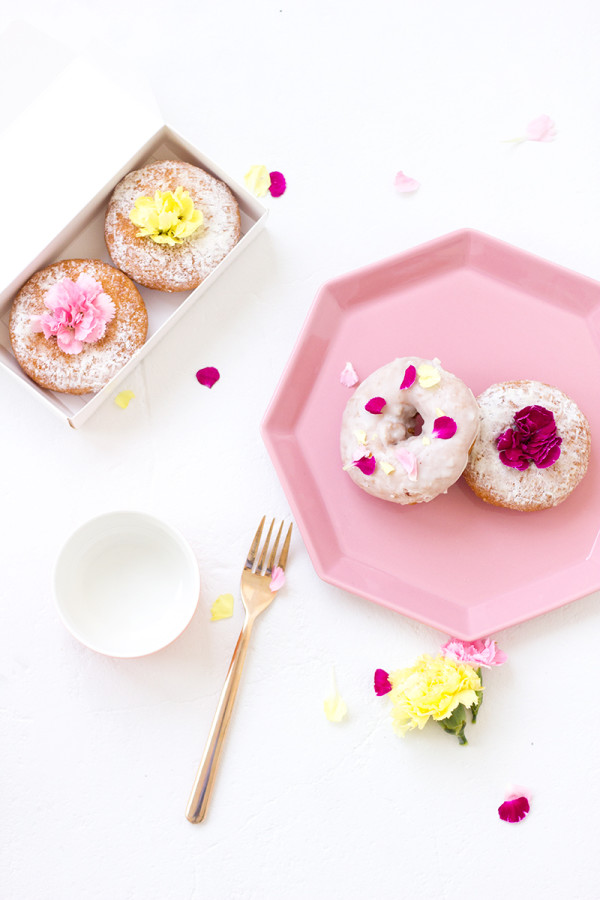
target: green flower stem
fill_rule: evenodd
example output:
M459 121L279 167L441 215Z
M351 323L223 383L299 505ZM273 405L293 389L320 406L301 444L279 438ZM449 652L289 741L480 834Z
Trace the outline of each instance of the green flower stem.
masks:
M476 693L477 699L471 707L471 711L472 721L473 725L476 721L477 717L483 698L483 690L479 690L474 693ZM482 675L481 668L478 668L476 671L479 678L482 682Z

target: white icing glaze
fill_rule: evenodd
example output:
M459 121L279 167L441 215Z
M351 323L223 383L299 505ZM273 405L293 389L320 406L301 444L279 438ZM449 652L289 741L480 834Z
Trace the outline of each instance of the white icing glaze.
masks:
M587 420L574 401L557 388L535 381L519 381L492 385L478 397L481 414L481 430L470 456L465 475L466 480L477 494L494 504L525 511L556 506L568 496L586 472L590 450L590 435ZM497 437L513 424L514 414L525 407L538 404L550 410L554 413L558 436L562 437L561 453L557 461L549 468L539 469L533 463L524 471L503 465L497 447Z
M478 433L479 415L476 401L470 389L457 377L443 369L437 360L426 360L415 356L397 359L375 371L360 384L348 402L342 418L341 439L342 464L355 483L370 494L400 504L409 504L429 501L448 489L461 475L467 463L468 453ZM410 388L399 390L407 368L413 364L417 369L424 364L434 366L440 373L440 383L430 388L421 387L418 377ZM433 423L441 414L453 418L457 424L456 434L448 439L432 437ZM399 449L411 452L417 460L417 477L413 481L396 454ZM376 467L373 475L365 475L352 462L369 455L375 456ZM368 401L377 396L383 397L387 402L381 414L371 414L364 408ZM423 419L421 434L416 435L411 433L417 412ZM366 445L356 438L366 431ZM394 468L393 472L386 474L385 464Z

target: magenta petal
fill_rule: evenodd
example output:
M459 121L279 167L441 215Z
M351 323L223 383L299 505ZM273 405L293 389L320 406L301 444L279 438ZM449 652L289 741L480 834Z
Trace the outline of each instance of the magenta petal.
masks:
M511 798L505 801L498 809L499 817L504 821L515 823L520 821L530 812L530 804L525 796Z
M270 192L273 197L279 197L286 191L286 180L282 173L277 171L269 172L271 183L269 189Z
M417 373L415 365L410 365L406 369L402 383L400 386L401 390L409 388L414 384L416 377Z
M370 399L365 406L365 410L373 414L381 414L382 410L386 405L386 400L381 397L375 397Z
M375 470L376 464L375 457L364 456L357 460L353 463L363 474L368 475L372 475Z
M206 367L196 372L196 378L200 384L209 388L212 388L215 383L220 379L220 372L214 367Z
M382 669L377 669L374 674L374 689L377 696L383 696L392 690L392 686L389 680L388 673Z
M455 420L447 416L441 416L434 420L432 433L433 437L445 440L449 439L455 435L457 430L457 424Z

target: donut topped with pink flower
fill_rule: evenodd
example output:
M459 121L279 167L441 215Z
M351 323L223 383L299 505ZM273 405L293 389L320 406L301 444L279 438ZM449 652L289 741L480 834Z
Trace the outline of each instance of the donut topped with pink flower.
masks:
M464 474L468 484L480 498L493 505L521 511L533 511L553 507L563 502L580 482L587 470L591 445L590 428L586 418L574 401L558 388L536 381L516 381L492 385L477 398L481 416L481 428Z
M80 394L100 390L133 355L144 342L147 334L147 311L138 290L131 280L121 272L99 260L70 259L61 261L35 273L20 290L13 303L9 326L11 342L16 360L29 377L43 388L65 393Z

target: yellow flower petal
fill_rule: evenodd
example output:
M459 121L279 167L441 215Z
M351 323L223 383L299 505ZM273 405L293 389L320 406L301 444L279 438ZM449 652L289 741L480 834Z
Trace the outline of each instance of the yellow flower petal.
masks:
M380 466L384 472L384 473L388 475L394 472L395 471L395 467L385 461L381 461Z
M347 713L347 706L337 691L336 693L328 698L324 702L324 711L328 720L332 722L339 722L343 720Z
M477 700L477 691L482 690L480 678L473 667L439 655L434 658L427 655L420 656L413 667L390 673L389 678L392 688L390 695L392 703L392 718L394 729L401 735L415 728L422 729L430 718L437 721L447 718L460 703L470 708Z
M436 386L440 381L441 375L438 369L427 363L423 363L417 368L417 373L420 386L424 388L430 388Z
M431 444L431 439L427 436L423 435L425 436L422 436L422 444L426 446Z
M367 435L365 431L360 429L354 431L354 435L357 441L362 445L366 445L367 441Z
M117 394L114 401L116 405L125 410L129 404L131 400L135 398L134 392L130 390L125 390Z
M216 621L231 617L233 616L234 599L233 594L221 594L214 602L211 607L211 621Z
M263 165L252 165L244 177L245 187L258 198L266 195L271 184L271 180L267 168Z
M347 706L341 697L337 688L334 669L331 670L331 691L330 695L324 702L324 711L328 720L332 722L339 722L343 720L347 713Z
M174 191L156 191L153 198L143 196L137 197L128 217L140 230L135 234L140 237L149 237L158 244L174 245L180 243L196 231L203 222L203 213L199 210L195 210L193 202L186 190L179 186Z

